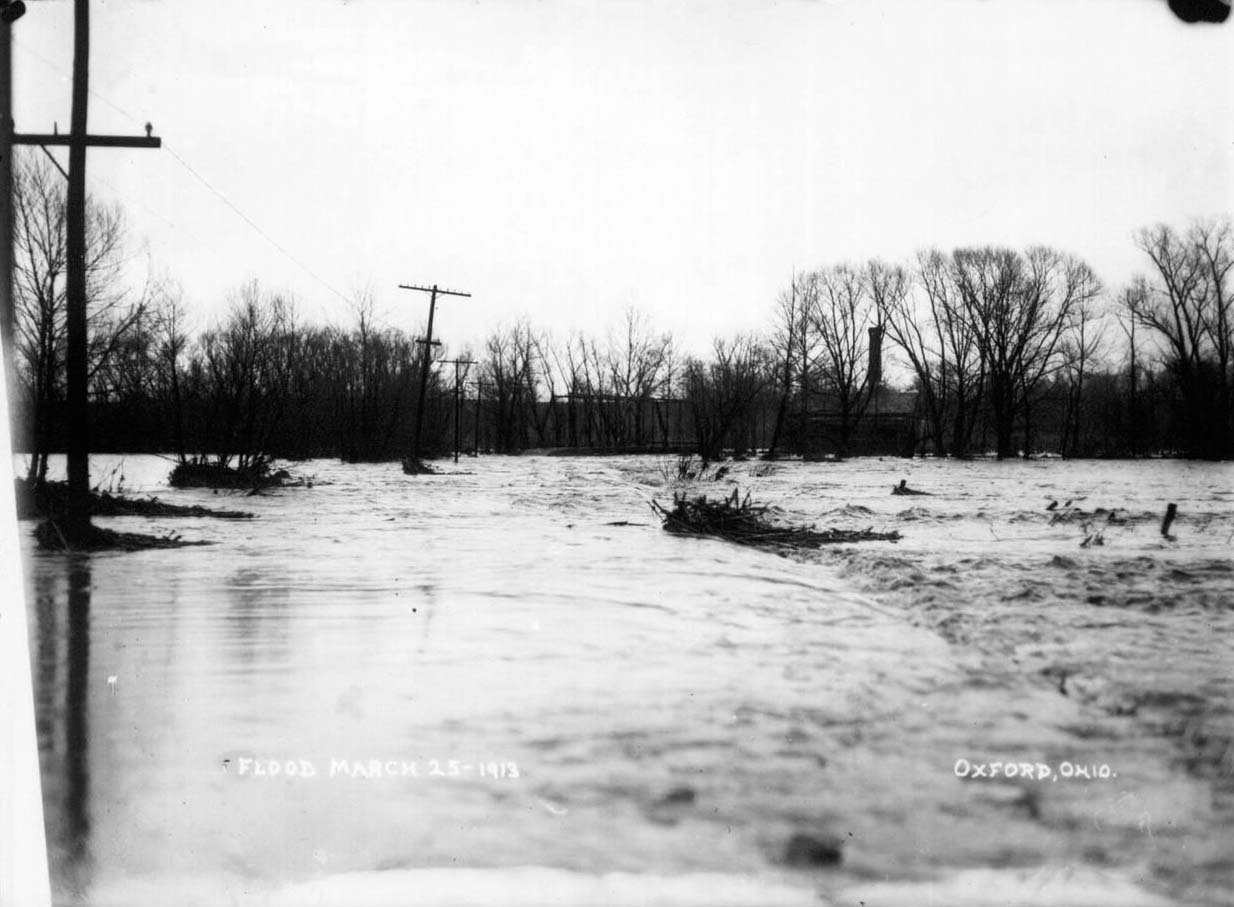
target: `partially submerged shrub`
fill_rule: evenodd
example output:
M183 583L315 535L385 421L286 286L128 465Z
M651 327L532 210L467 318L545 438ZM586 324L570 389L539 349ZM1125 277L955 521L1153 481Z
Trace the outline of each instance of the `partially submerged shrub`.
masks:
M830 544L870 541L895 541L902 537L898 531L876 532L869 528L863 530L831 529L819 531L811 527L787 527L776 525L769 520L767 506L752 503L749 493L742 499L735 488L729 497L716 500L708 499L705 495L692 497L684 493L674 495L673 506L667 509L655 501L651 502L652 509L662 518L664 530L674 533L717 537L742 544L807 548Z
M729 474L729 464L723 464L716 466L707 460L696 455L683 454L678 457L674 466L671 460L662 462L661 471L667 484L697 481L720 481Z
M434 475L438 472L432 467L418 458L408 457L402 461L403 473L410 475Z
M170 474L169 482L172 487L183 488L195 487L255 489L283 485L291 476L286 470L270 471L270 461L264 458L256 458L242 465L232 466L228 460L213 460L200 458L180 461Z

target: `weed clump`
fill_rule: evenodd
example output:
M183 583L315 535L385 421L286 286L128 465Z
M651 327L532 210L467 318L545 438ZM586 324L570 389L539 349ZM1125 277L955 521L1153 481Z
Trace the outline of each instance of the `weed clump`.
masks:
M436 469L418 458L412 457L408 457L402 461L402 468L404 473L408 475L434 475L438 474Z
M252 490L285 485L291 477L286 470L271 471L269 460L259 457L252 459L243 465L232 466L226 459L213 460L206 458L194 458L178 462L169 477L169 484L176 488L224 488Z
M877 532L870 528L859 530L833 528L821 531L812 527L787 527L775 524L768 518L768 506L752 503L749 493L742 499L736 488L728 498L710 499L704 495L692 497L685 493L675 494L670 509L653 500L651 508L661 517L664 530L678 534L717 537L741 544L772 547L812 548L827 544L838 544L871 541L897 541L902 537L898 531Z

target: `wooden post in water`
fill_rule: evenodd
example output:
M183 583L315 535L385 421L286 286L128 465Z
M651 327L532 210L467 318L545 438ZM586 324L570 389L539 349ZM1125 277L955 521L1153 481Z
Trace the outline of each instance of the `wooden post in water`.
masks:
M1177 508L1176 503L1171 502L1168 505L1162 521L1160 532L1163 537L1170 539L1169 530L1177 515Z

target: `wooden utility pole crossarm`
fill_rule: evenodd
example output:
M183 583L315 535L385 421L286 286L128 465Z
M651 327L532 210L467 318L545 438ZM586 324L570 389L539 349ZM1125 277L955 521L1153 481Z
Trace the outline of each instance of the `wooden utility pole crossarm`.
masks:
M436 285L431 286L405 285L399 285L400 289L414 290L423 292L427 292L436 296L444 296L446 295L471 298L471 293L441 288Z
M95 135L85 134L82 143L87 147L161 148L161 138L151 135L137 136ZM70 134L13 134L12 143L17 145L60 146L70 147L75 143L76 137Z

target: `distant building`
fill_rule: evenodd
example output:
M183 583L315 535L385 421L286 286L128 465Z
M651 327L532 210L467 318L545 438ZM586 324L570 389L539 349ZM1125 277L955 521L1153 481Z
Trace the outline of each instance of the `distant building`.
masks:
M916 446L919 435L919 419L916 409L917 395L915 391L900 391L881 387L866 405L850 430L846 454L852 456L886 455L911 456ZM810 459L838 454L841 445L842 421L836 396L823 392L811 397L805 418L804 437L798 439L803 455Z

